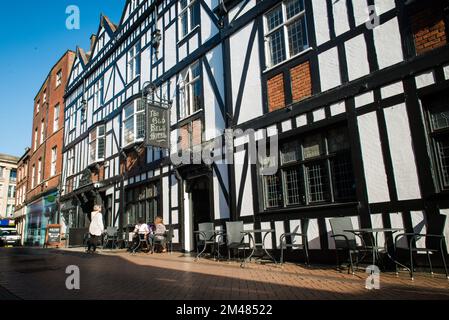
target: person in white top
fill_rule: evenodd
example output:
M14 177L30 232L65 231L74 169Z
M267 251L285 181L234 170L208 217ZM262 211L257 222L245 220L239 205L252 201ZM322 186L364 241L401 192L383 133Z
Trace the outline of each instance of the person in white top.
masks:
M101 210L101 206L97 205L95 205L94 210L91 214L91 220L89 228L90 238L88 243L88 247L87 251L88 253L97 251L96 250L96 249L98 241L98 237L99 237L103 234L104 230L103 217Z
M140 219L138 223L135 227L134 233L141 235L145 235L146 238L150 232L150 230L147 224L145 223L144 223L143 219Z

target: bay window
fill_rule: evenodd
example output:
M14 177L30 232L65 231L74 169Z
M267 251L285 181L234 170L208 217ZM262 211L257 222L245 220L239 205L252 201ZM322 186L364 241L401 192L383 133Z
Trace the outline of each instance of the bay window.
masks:
M105 156L105 144L106 140L105 133L105 125L101 125L97 127L90 133L89 138L89 163L95 163L104 160Z
M280 169L276 175L262 176L262 184L264 204L265 209L284 207L314 205L318 204L350 201L355 199L355 182L352 165L349 141L347 130L344 126L318 133L307 135L302 138L282 144L280 152Z
M265 15L265 36L267 63L267 67L272 67L299 54L309 47L308 42L306 22L304 0L287 0L282 2Z
M182 39L193 30L196 26L200 24L200 8L198 0L182 0L179 2L180 8L179 22L180 38Z
M202 90L201 71L199 62L197 62L192 65L182 72L181 76L183 80L180 89L181 93L180 110L180 117L183 118L187 117L202 109Z
M128 146L137 142L143 141L145 137L145 105L139 100L135 100L124 108L123 113L123 145Z

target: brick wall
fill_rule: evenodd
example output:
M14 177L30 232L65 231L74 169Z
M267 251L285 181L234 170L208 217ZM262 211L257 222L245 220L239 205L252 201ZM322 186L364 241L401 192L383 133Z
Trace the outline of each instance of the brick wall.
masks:
M193 146L198 145L200 145L202 142L202 125L201 120L195 120L192 124L192 142Z
M421 54L436 48L443 46L447 43L447 39L445 29L445 25L442 10L436 10L436 8L427 8L416 13L411 16L411 23L413 36L414 38L416 53Z
M285 107L285 103L284 82L284 78L282 73L281 73L268 80L267 84L268 92L268 103L269 111L271 112Z
M307 61L291 69L292 92L292 96L293 102L296 102L304 99L312 95L312 88L310 68L310 63Z

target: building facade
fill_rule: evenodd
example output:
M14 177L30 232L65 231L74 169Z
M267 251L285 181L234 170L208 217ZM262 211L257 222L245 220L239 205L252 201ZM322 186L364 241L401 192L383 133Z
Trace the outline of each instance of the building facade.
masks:
M64 104L64 93L68 77L72 67L75 54L68 50L52 68L35 98L34 104L31 148L29 156L28 173L28 184L26 197L27 209L25 244L32 246L42 246L44 241L47 223L59 223L58 201L62 167L63 132L64 126L63 112Z
M269 249L278 249L280 235L286 232L302 232L308 234L310 253L317 259L329 257L334 247L329 222L331 217L350 216L356 227L402 227L409 231L448 232L448 225L440 222L448 213L448 110L446 91L449 84L448 12L446 1L407 2L390 0L334 1L327 0L243 1L194 0L170 1L127 1L120 21L116 27L104 16L89 52L79 49L66 90L63 181L65 185L62 208L71 228L84 228L94 203L104 204L106 225L124 227L142 217L150 222L156 214L175 227L175 242L186 252L195 248L194 231L199 223L210 221L222 229L226 221L242 220L247 229L268 228L277 231L267 239ZM170 125L171 147L169 151L145 146L145 109L140 102L142 91L149 81L156 90L155 99L171 99ZM220 145L212 151L217 160L212 163L181 164L171 161L184 151L189 154L197 147L207 148L226 129L243 132L235 137L230 159L220 162L228 152ZM268 156L253 156L252 149L255 144L258 149L276 136L280 147ZM277 172L267 175L265 169L278 166Z
M28 171L30 156L30 148L26 148L24 155L19 159L17 167L17 179L16 188L15 207L15 211L13 215L15 222L17 228L18 234L22 236L22 244L24 243L25 235L25 229L27 212L26 197L28 189Z
M17 175L17 163L19 159L17 157L4 154L0 154L0 219L9 219L13 217L15 202L16 191Z

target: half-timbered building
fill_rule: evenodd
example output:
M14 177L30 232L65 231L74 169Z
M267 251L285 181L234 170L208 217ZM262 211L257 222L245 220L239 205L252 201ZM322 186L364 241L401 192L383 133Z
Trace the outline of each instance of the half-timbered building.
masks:
M448 232L448 227L441 224L441 217L448 214L449 160L447 88L449 84L448 1L356 0L189 0L173 1L127 0L120 23L116 25L103 16L88 53L79 48L66 91L63 213L72 228L83 227L94 202L104 203L106 225L124 227L142 217L151 222L155 215L162 215L166 223L175 226L175 242L186 252L194 249L194 231L200 222L213 221L219 229L229 220L244 220L246 228L272 228L277 232L268 239L270 249L277 249L281 233L302 231L307 234L312 256L319 259L334 248L329 222L332 217L351 216L356 227L402 227L410 231ZM149 81L156 87L156 97L171 100L171 151L145 146L145 109L140 102L142 90ZM174 165L168 156L203 145L222 135L226 128L247 132L235 137L232 161ZM277 135L279 151L251 162L250 144ZM274 175L261 174L265 165L277 162L279 169Z

